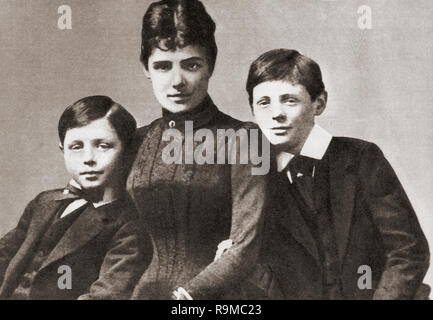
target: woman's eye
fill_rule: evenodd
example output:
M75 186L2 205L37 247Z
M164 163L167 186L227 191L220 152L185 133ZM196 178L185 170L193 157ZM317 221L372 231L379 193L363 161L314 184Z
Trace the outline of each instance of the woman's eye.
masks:
M190 63L186 65L186 69L193 72L197 71L201 68L201 64L197 63Z
M159 63L155 63L153 66L154 69L160 71L167 71L171 69L171 63L167 62L161 62Z

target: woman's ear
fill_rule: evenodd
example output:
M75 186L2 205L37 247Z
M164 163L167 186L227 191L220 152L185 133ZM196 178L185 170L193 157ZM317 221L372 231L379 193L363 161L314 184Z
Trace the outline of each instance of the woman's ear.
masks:
M151 79L150 74L147 68L145 67L143 67L143 71L145 76L146 76L147 79L150 79L150 77Z
M60 141L59 144L59 148L63 153L64 151L64 147L62 143Z
M315 110L314 114L317 116L321 115L324 111L326 107L327 103L327 99L328 95L326 91L323 91L316 99L314 102Z

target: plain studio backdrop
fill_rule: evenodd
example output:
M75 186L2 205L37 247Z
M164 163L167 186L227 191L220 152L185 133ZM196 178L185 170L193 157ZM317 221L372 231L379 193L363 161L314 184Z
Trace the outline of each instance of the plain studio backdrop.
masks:
M433 6L430 0L357 1L329 0L203 0L204 4L217 24L216 38L219 50L215 72L210 83L210 95L221 110L242 120L252 120L245 87L249 64L262 53L275 48L294 48L320 63L329 97L327 109L317 122L333 134L356 137L377 143L395 169L411 200L432 249L433 247L433 196L433 171L431 164L433 157L433 63ZM27 203L41 191L65 186L68 179L58 145L57 122L65 107L84 96L99 94L108 95L131 111L141 127L160 116L161 110L153 95L150 82L144 77L139 59L142 16L151 0L0 0L0 124L1 130L0 177L0 237L15 226ZM67 4L72 9L72 30L62 30L58 28L59 6ZM371 8L371 29L361 29L358 23L365 10L357 11L364 4ZM425 282L433 286L433 273L430 269Z

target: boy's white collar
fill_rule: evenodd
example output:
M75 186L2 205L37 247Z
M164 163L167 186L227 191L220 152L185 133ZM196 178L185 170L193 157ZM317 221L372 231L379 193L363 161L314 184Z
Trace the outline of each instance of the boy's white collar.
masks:
M327 131L315 123L307 138L300 153L300 155L320 160L322 159L326 152L332 139L332 135ZM276 156L277 164L277 171L280 172L285 168L294 156L293 154L286 152L281 152Z

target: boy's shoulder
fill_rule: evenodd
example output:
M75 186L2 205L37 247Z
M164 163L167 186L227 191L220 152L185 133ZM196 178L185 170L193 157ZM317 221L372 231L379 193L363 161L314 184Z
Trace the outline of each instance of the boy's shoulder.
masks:
M347 167L348 168L364 168L370 166L381 166L387 162L386 157L381 149L374 143L360 139L348 137L333 137L329 149L330 153L332 156L333 161L338 161L341 168Z
M350 137L338 136L333 138L331 144L336 151L343 152L347 154L357 154L368 151L380 151L380 148L374 143L364 140L356 138Z
M53 189L40 192L34 199L33 201L37 203L42 203L54 201L61 199L64 194L64 188L59 188L57 189Z
M124 196L117 200L97 208L98 211L102 213L112 221L116 225L121 225L130 221L138 220L138 214L133 203L128 196ZM54 202L60 202L68 197L64 193L65 188L58 188L44 191L40 193L30 202L29 207L32 212L42 212L47 213L45 209L52 208Z

